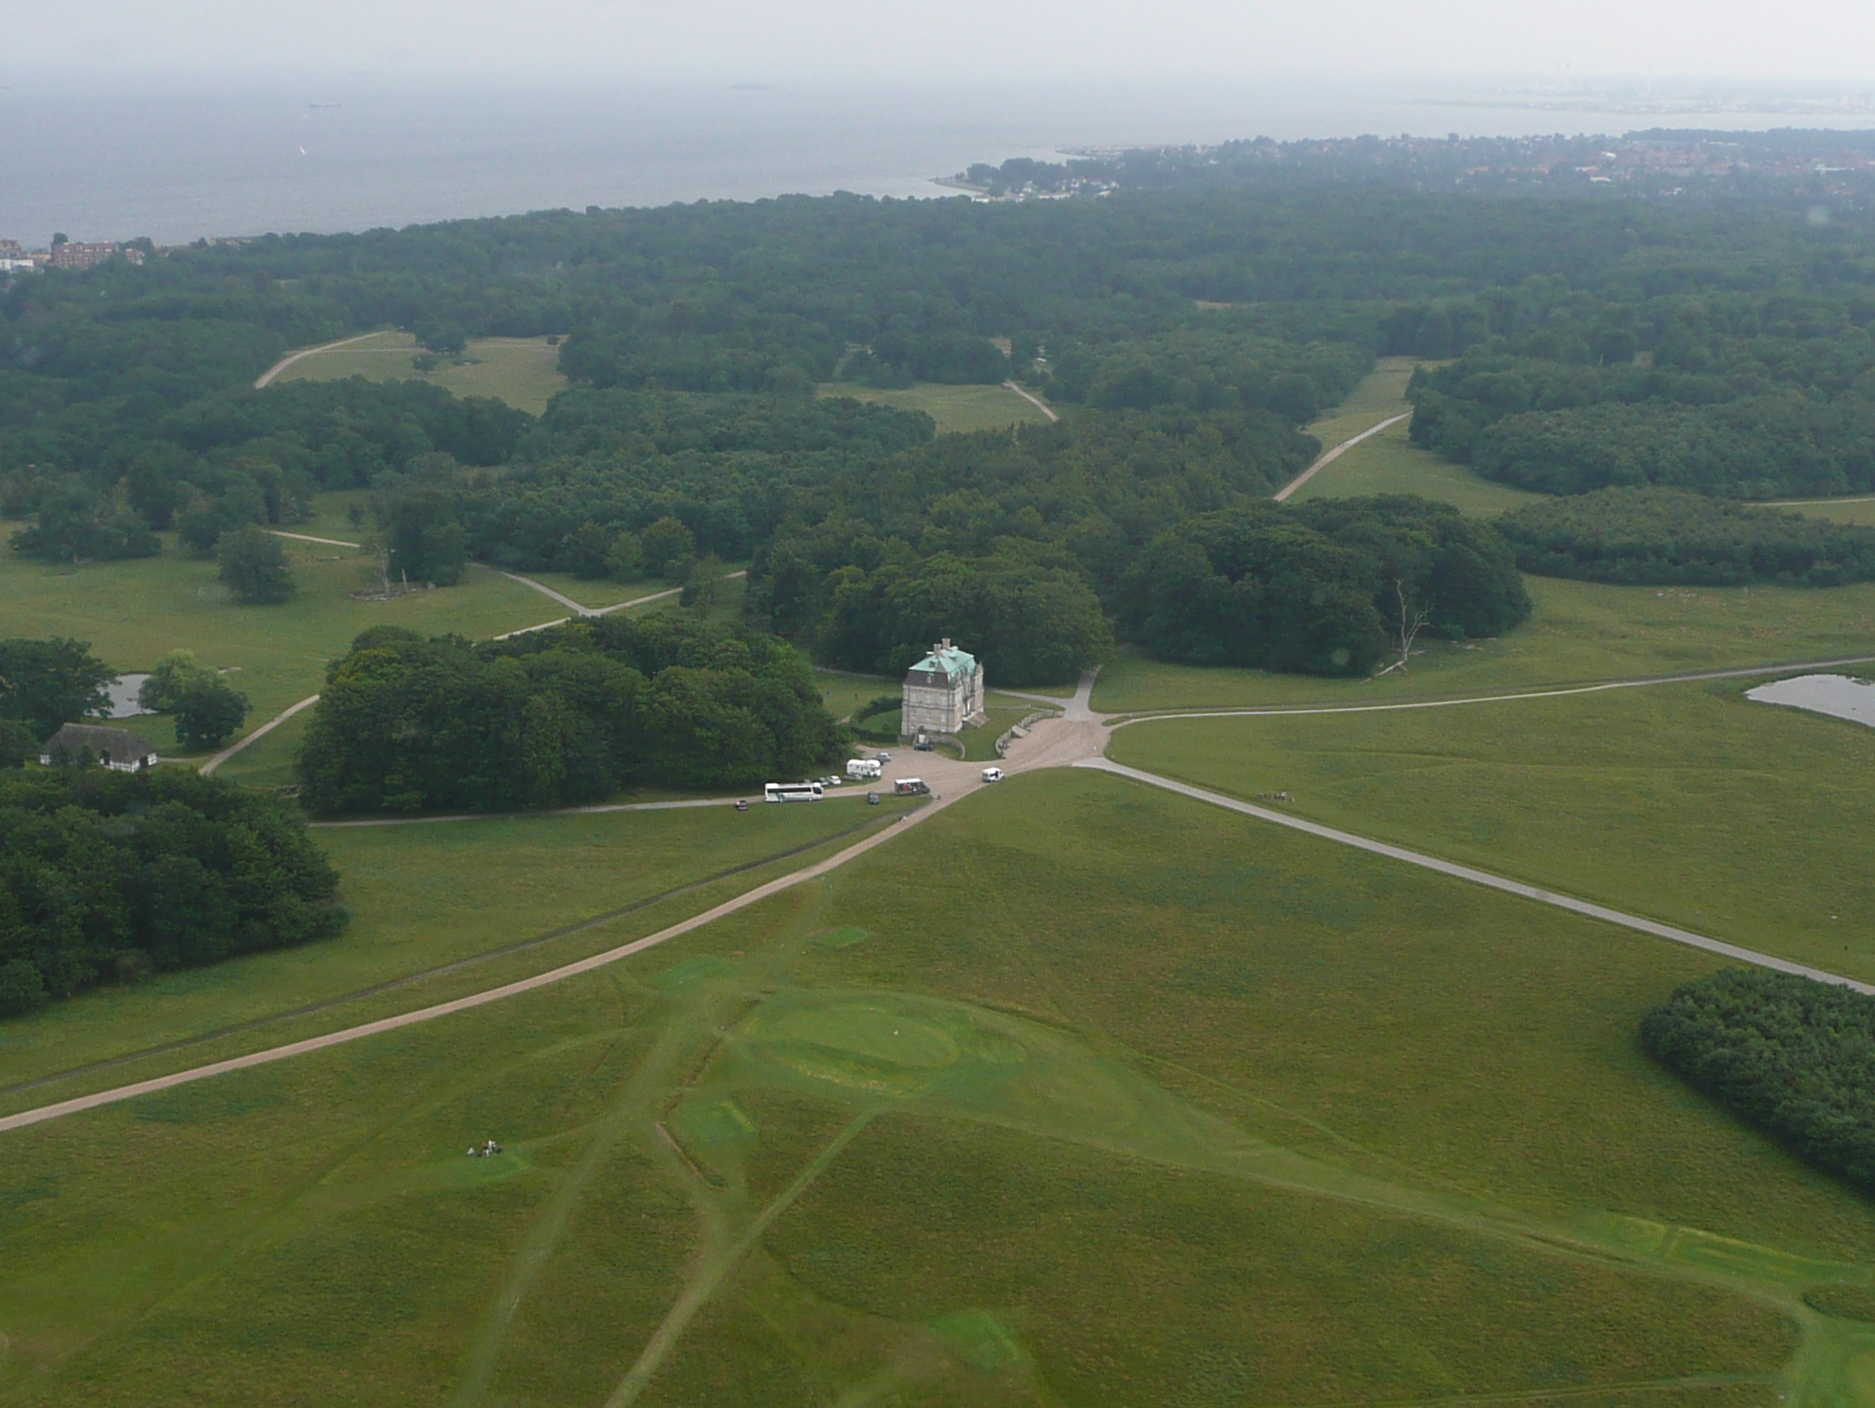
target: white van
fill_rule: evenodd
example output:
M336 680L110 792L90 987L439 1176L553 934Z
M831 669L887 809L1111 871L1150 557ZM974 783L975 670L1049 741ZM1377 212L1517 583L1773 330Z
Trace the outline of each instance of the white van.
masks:
M983 783L995 783L1004 780L1005 775L1004 770L996 766L992 766L983 768L980 775Z
M882 765L878 760L853 758L846 761L845 774L849 780L866 780L877 779L882 776Z

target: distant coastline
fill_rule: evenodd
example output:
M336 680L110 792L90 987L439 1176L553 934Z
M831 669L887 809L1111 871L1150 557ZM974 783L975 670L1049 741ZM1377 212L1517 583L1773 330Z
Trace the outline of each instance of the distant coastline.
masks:
M1817 92L1695 94L1613 85L1606 91L1500 91L1419 81L1394 84L1266 79L1241 83L1041 85L1018 93L939 82L913 93L874 85L824 89L757 83L538 88L490 93L326 82L292 93L252 87L147 95L73 85L0 90L0 121L37 135L9 149L3 238L37 249L61 231L77 242L149 238L159 245L294 232L333 233L559 209L615 208L842 193L906 199L985 193L956 177L972 163L1107 154L1126 148L1208 146L1236 139L1314 140L1372 133L1519 137L1568 131L1617 133L1645 118L1673 125L1761 129L1803 124L1875 127L1875 98ZM107 145L90 138L99 129L117 134Z

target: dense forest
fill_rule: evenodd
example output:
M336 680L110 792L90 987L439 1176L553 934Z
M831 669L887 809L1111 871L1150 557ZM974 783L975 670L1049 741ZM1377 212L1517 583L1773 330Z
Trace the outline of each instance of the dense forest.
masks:
M1875 1192L1875 999L1846 987L1757 968L1723 971L1684 985L1644 1019L1640 1034L1649 1053L1746 1121L1777 1137L1801 1156L1869 1192Z
M11 279L0 294L0 514L20 520L14 551L68 564L155 551L162 530L205 557L242 526L292 524L322 488L367 488L391 572L448 585L472 558L508 567L685 580L703 558L751 562L748 623L853 669L890 670L936 633L969 638L1011 683L1067 680L1117 635L1178 657L1350 669L1381 659L1401 624L1447 634L1504 630L1521 615L1511 592L1473 619L1463 590L1410 600L1372 532L1352 546L1321 522L1257 518L1254 506L1318 450L1297 428L1343 398L1378 354L1452 360L1415 377L1415 439L1491 477L1558 495L1649 483L1738 499L1875 487L1875 265L1859 208L1819 221L1777 200L1668 200L1536 185L1487 193L1416 187L1460 169L1476 144L1227 144L1200 161L1140 155L1100 198L999 203L830 197L526 215L334 236L272 236ZM376 326L404 327L441 354L478 335L553 336L572 386L539 417L416 382L249 384L283 350ZM877 385L1022 380L1072 412L1061 425L941 437L926 416L813 396L836 375ZM1300 650L1296 626L1249 602L1278 538L1322 595L1336 644ZM1186 573L1205 606L1152 589L1148 561ZM1819 584L1846 567L1833 539L1796 573ZM1419 509L1395 508L1426 532L1451 533ZM1372 561L1342 563L1309 533ZM1513 142L1489 158L1522 161L1535 150ZM1503 561L1488 538L1475 565ZM1715 537L1694 558L1723 558Z
M338 878L306 832L303 817L270 798L181 769L132 775L96 768L65 768L0 774L0 1015L20 1012L102 981L121 980L336 935L347 918L334 901Z
M1515 547L1519 567L1532 573L1615 583L1730 585L1753 583L1824 586L1875 579L1875 528L1838 524L1792 512L1755 508L1673 488L1609 488L1577 496L1535 502L1500 516L1495 526Z
M1675 287L1681 280L1644 278L1581 300L1537 326L1481 341L1448 365L1415 376L1413 440L1492 478L1549 494L1574 494L1611 486L1657 484L1737 499L1841 494L1875 487L1875 297L1857 263L1798 270L1743 263L1722 280Z
M298 760L303 802L314 811L501 810L596 801L634 782L697 788L744 785L817 770L842 751L847 739L821 702L805 660L784 642L673 613L608 616L480 644L385 627L366 632L331 666Z

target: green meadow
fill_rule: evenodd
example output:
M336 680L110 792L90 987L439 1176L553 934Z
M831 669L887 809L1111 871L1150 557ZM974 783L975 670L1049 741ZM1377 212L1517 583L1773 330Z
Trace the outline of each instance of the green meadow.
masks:
M1410 422L1402 421L1343 453L1294 493L1290 501L1299 503L1314 498L1406 493L1453 504L1466 514L1488 517L1541 496L1491 481L1410 443ZM1306 428L1327 450L1395 415L1409 413L1412 407L1403 394L1416 364L1413 358L1381 358L1374 369L1337 408Z
M1875 498L1863 496L1833 500L1805 501L1776 506L1808 516L1851 525L1875 526Z
M1374 368L1337 407L1304 428L1327 449L1357 435L1389 417L1411 411L1411 405L1405 399L1406 386L1417 364L1411 357L1384 357L1377 360Z
M167 537L160 557L89 565L76 569L50 567L0 550L0 635L70 636L90 643L96 656L122 671L147 670L169 649L190 648L203 664L223 670L250 701L249 728L320 688L326 662L344 652L355 635L374 625L398 625L426 634L486 636L549 619L557 613L548 597L475 565L456 586L376 602L354 595L366 587L367 560L348 549L284 540L298 590L294 599L277 606L239 606L216 578L216 563L187 556ZM174 747L168 720L146 719L134 723L162 747Z
M817 397L845 397L931 415L940 432L963 432L1005 428L1013 425L1046 423L1047 416L1028 400L1003 386L920 383L905 389L880 389L849 382L828 382L816 387Z
M1601 1402L1849 1403L1866 1382L1875 1324L1845 1317L1874 1279L1875 1208L1717 1111L1643 1058L1632 1033L1642 1011L1713 960L1094 773L1022 776L928 819L917 836L629 960L495 1006L15 1132L0 1182L0 1229L10 1253L0 1312L10 1344L0 1401L727 1404L1128 1405L1564 1397ZM505 1152L471 1160L463 1148L492 1136Z
M1136 651L1119 652L1103 668L1093 695L1094 708L1110 713L1268 705L1345 705L1532 689L1597 681L1875 655L1875 583L1824 589L1760 587L1629 587L1525 576L1536 607L1526 623L1500 638L1454 643L1429 640L1413 658L1410 670L1370 680L1320 678L1157 662Z
M1291 792L1286 810L1863 979L1875 979L1875 953L1863 860L1875 825L1875 803L1863 781L1873 737L1864 726L1744 699L1746 681L1637 688L1564 698L1508 700L1414 710L1162 721L1117 730L1108 753L1118 761L1240 796Z
M462 396L491 396L532 414L541 414L551 398L569 384L558 369L558 349L543 338L478 338L469 340L461 361L446 359L430 372L418 372L412 360L423 351L409 332L383 331L345 345L315 352L292 364L277 377L277 384L298 380L336 380L358 375L372 381L423 380Z
M740 814L727 805L654 811L496 817L405 825L321 827L315 834L342 878L341 898L352 921L338 938L301 948L277 950L91 992L0 1025L0 1109L17 1109L295 1039L496 985L646 934L818 858L829 845L849 845L903 813L905 803L888 798L876 809L856 801L816 806L756 806ZM89 1068L133 1057L134 1067Z
M1319 497L1344 497L1385 494L1411 494L1451 504L1470 516L1491 517L1542 496L1495 482L1410 443L1408 422L1402 422L1351 448L1322 470L1292 496L1292 503Z

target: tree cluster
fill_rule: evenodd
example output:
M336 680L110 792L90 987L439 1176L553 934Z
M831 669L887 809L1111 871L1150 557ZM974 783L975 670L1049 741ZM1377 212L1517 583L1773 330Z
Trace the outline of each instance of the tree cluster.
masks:
M1406 496L1316 500L1295 508L1269 503L1194 516L1156 538L1129 572L1120 597L1121 623L1129 638L1160 658L1198 664L1232 665L1317 674L1366 674L1388 655L1405 664L1420 633L1453 639L1496 635L1524 621L1532 607L1507 544L1491 527L1466 519L1450 506Z
M612 615L479 645L384 627L367 632L332 666L297 761L304 802L320 812L456 810L492 811L593 802L635 783L697 788L743 785L816 771L840 754L845 737L822 705L806 660L775 637L734 631L675 613Z
M1776 971L1728 969L1683 985L1642 1021L1641 1038L1648 1053L1741 1118L1774 1136L1802 1157L1868 1192L1875 1192L1875 999L1849 988Z
M192 651L180 649L165 653L139 688L138 704L146 712L172 715L179 744L186 750L203 750L220 746L240 728L248 710L248 699L225 681L218 672L200 665Z
M1495 525L1514 546L1520 568L1542 575L1627 584L1739 585L1753 583L1824 586L1875 579L1875 528L1834 523L1793 512L1754 508L1673 488L1609 488L1569 498L1535 502L1500 516Z
M88 643L68 638L0 638L0 720L15 720L30 730L35 740L44 740L66 722L78 722L109 711L109 687L118 673L92 655Z
M1082 412L1070 422L1018 431L947 435L882 461L847 470L793 496L791 511L754 556L747 604L751 620L801 643L829 662L860 670L897 674L939 636L951 634L994 663L997 678L1012 685L1070 682L1105 649L1120 581L1145 543L1194 513L1257 501L1308 463L1317 444L1267 412L1196 412L1164 407L1152 411Z
M92 985L333 936L344 926L345 914L335 901L338 878L304 827L304 820L267 797L181 769L130 775L102 769L58 769L0 775L0 1013L17 1013Z

